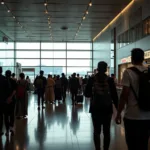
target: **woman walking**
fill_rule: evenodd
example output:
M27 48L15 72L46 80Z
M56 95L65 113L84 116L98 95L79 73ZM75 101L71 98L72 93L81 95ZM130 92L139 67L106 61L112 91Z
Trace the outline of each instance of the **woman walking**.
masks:
M18 83L17 92L16 94L17 100L16 115L18 119L21 119L22 117L25 118L26 118L26 117L28 113L27 114L28 102L28 95L27 91L28 83L25 79L25 77L24 73L21 73L20 76L20 80L18 80L17 85Z
M52 77L52 75L48 75L47 83L45 97L46 102L49 102L53 104L56 102L54 102L55 98L55 95L54 90L55 82Z

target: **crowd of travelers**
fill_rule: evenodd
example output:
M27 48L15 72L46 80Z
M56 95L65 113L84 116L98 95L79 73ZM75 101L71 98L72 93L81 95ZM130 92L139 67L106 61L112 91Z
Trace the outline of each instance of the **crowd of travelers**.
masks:
M122 113L124 110L124 122L126 142L129 150L148 150L148 142L150 135L150 78L150 73L148 68L143 65L144 57L144 50L138 48L131 50L131 56L133 67L126 69L123 75L122 84L122 93L119 99L116 87L117 81L114 74L109 77L106 73L108 68L107 63L102 61L98 63L97 71L90 77L85 76L85 78L81 78L79 74L73 73L72 75L68 80L63 72L61 77L57 76L48 75L48 78L44 77L44 71L40 71L40 75L35 78L34 84L38 99L38 110L45 108L45 103L49 103L54 104L58 101L58 103L66 101L66 93L70 92L73 106L77 104L77 94L82 91L85 97L90 98L90 111L92 119L94 130L93 138L96 150L101 150L101 131L103 128L104 139L103 150L109 150L111 138L111 134L110 130L113 111L113 105L115 106L117 113L116 120L115 118L116 124L122 124ZM10 132L14 136L14 126L15 116L18 118L26 118L27 114L28 98L28 94L30 81L28 76L25 80L25 76L22 72L20 75L20 79L18 80L15 79L15 74L11 74L11 71L7 70L4 77L2 74L2 67L0 67L0 97L1 95L0 104L0 134L3 135L3 121L4 119L6 130L6 136L8 136Z

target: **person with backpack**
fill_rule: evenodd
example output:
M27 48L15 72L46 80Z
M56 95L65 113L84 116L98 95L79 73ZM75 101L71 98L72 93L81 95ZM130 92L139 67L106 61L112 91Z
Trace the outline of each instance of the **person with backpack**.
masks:
M38 99L38 110L40 110L41 98L42 100L42 109L46 108L44 106L44 98L45 90L47 82L47 79L43 76L44 74L44 70L43 72L41 69L40 74L36 79L34 82L35 88L37 89Z
M149 131L150 133L150 73L147 68L143 66L144 56L144 52L141 48L136 48L131 51L131 58L133 66L133 67L126 69L123 75L122 83L123 87L123 88L120 99L116 121L117 124L121 124L121 114L126 104L124 119L125 132L127 147L128 145L128 150L148 150L148 141L150 136Z
M9 70L8 69L5 73L6 78L8 85L6 93L7 93L6 106L4 114L5 122L6 130L6 134L4 135L9 136L9 131L10 131L12 136L13 136L15 131L14 129L15 115L16 99L16 93L17 85L15 81L11 78L11 71Z
M18 80L17 85L16 98L17 98L16 113L17 119L26 118L28 114L28 110L27 112L28 106L28 91L27 93L28 87L28 83L25 79L25 77L24 73L21 73L20 76L20 80Z
M94 129L94 135L93 135L95 147L96 150L101 150L100 133L101 135L101 126L103 126L104 140L104 145L103 143L104 149L105 150L109 150L110 140L110 128L113 110L113 102L116 108L118 107L118 97L115 84L113 80L109 77L106 75L107 67L107 63L103 62L99 62L98 65L98 73L92 77L91 78L88 83L88 87L91 87L92 92L91 99L90 111L92 118Z
M5 76L2 75L3 70L1 66L0 69L0 135L1 137L4 133L3 132L3 127L4 113L7 107L6 108L7 104L7 100L6 102L7 97L7 93L6 92L8 87L8 83Z
M62 92L63 102L65 102L67 89L68 85L68 81L67 78L66 78L64 73L62 73L61 81L62 85Z

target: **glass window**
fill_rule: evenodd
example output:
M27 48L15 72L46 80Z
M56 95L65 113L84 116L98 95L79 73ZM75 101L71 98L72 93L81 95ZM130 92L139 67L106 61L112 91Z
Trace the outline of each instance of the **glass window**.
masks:
M18 59L15 61L21 64L21 66L39 66L40 64L40 59Z
M14 51L0 51L0 58L14 58Z
M16 54L16 58L40 58L40 51L17 51Z
M93 61L89 59L87 60L80 60L82 59L75 60L77 59L73 60L69 60L68 58L67 62L67 66L91 66L92 62Z
M12 42L7 43L1 42L0 43L0 49L5 49L3 50L10 49L14 49L14 43Z
M89 51L85 52L87 51L80 51L82 52L78 51L68 51L67 54L67 58L91 58L91 52Z
M41 53L41 57L44 58L66 58L66 51L42 51Z
M6 67L3 67L3 75L5 75L5 72L8 70L10 70L13 74L14 70L14 66L10 66Z
M91 43L67 43L67 49L70 50L91 50Z
M41 43L41 49L46 50L54 49L61 50L65 50L66 48L66 43Z
M57 75L61 75L61 73L65 73L66 75L66 67L60 67L62 66L58 67L60 66L56 67L42 67L41 70L43 70L45 75L51 74L54 75L54 74Z
M28 50L33 49L40 49L40 43L27 43L23 42L25 43L19 43L21 42L18 43L17 41L16 45L16 49L21 49L19 50L24 49L30 49Z
M69 77L72 73L76 72L74 73L78 73L82 76L87 75L87 71L88 72L92 71L92 68L90 67L68 67L67 70L67 74Z
M66 66L66 59L42 59L41 62L41 66Z
M0 66L14 66L14 59L0 59Z

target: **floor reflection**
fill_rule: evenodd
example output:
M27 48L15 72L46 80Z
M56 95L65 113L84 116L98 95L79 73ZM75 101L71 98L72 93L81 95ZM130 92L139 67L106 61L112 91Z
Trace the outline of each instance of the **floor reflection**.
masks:
M67 99L66 103L58 103L55 105L47 104L45 109L38 112L37 107L37 96L30 94L28 113L29 114L28 119L24 120L16 120L16 135L12 138L7 139L4 135L0 140L0 150L57 150L94 150L93 137L93 128L89 112L89 106L90 100L85 98L84 104L79 104L75 106L71 106L71 99L69 95L67 95ZM124 129L121 127L117 127L112 120L112 126L111 131L112 135L111 150L117 149L120 150L127 150L124 137Z

